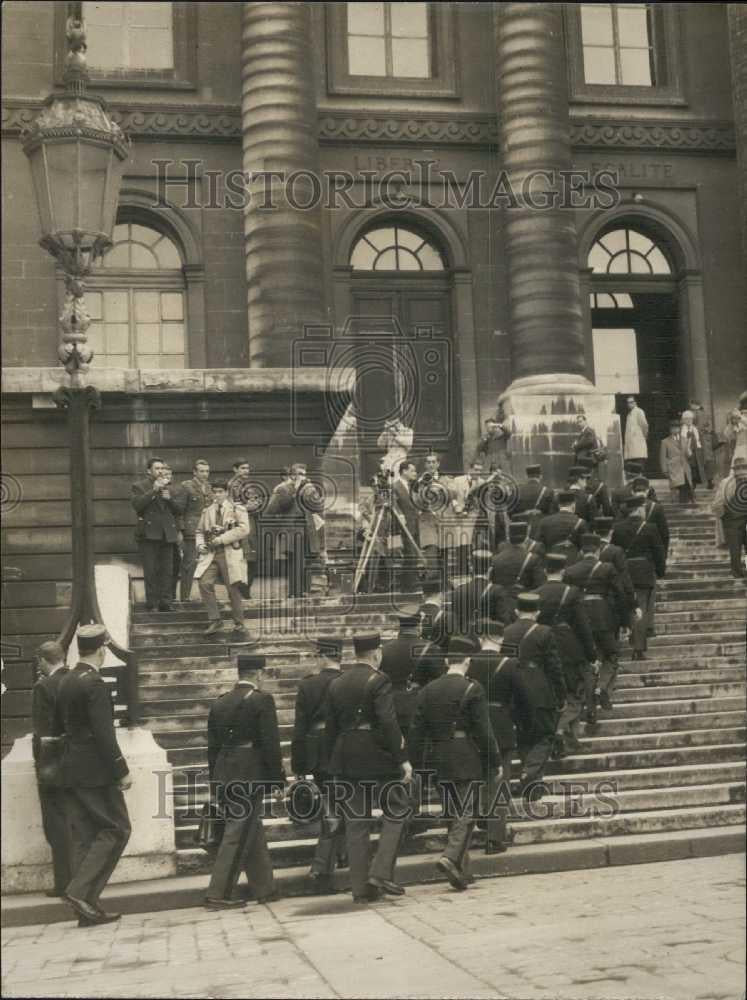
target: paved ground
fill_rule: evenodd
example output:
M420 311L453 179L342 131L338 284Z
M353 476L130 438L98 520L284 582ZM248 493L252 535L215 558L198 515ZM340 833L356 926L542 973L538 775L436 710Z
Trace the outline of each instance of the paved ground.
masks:
M404 997L589 998L657 998L677 1000L740 1000L744 995L744 859L739 855L575 872L486 880L461 895L439 885L410 888L404 899L357 908L344 896L284 900L268 907L250 904L245 911L218 915L195 909L124 917L119 924L83 931L71 924L13 928L3 934L3 996L174 997L274 998L279 997Z

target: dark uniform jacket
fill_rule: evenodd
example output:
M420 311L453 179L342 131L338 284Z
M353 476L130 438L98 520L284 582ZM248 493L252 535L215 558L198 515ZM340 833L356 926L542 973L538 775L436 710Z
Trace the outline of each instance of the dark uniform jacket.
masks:
M411 685L419 657L427 644L414 629L401 629L399 636L383 644L380 671L391 680L394 704L397 722L405 735L415 710L417 691Z
M576 502L574 511L577 517L582 518L590 528L598 512L596 506L595 502L587 491L580 488L569 487L569 490L576 493Z
M211 707L208 720L208 763L211 780L225 785L236 782L251 782L258 787L269 787L284 783L284 778L275 703L271 694L259 690L251 684L237 683L232 690L220 696Z
M340 671L333 668L324 668L317 673L308 675L299 682L295 705L294 728L291 743L291 769L297 775L311 774L325 776L328 771L329 748L326 739L326 719L328 687L335 678L339 676Z
M670 541L670 535L667 517L661 504L654 500L648 499L645 505L645 521L656 528L664 548L665 558L667 557Z
M174 498L179 510L178 524L186 537L195 537L202 510L213 502L212 488L207 484L204 491L200 482L194 479L190 479L181 483Z
M503 587L482 576L476 576L455 589L452 596L450 618L450 633L462 635L475 631L478 619L484 617L505 623L513 617L511 612L512 604L506 591Z
M480 683L487 697L489 714L492 730L502 755L514 748L516 744L513 718L514 700L519 692L517 675L518 661L512 657L503 656L492 650L485 650L471 659L466 677Z
M445 655L446 643L445 639L437 642L432 641L425 643L423 650L417 658L413 678L415 683L421 688L447 671L447 665Z
M626 608L631 608L635 606L635 594L624 551L619 546L610 542L603 545L600 552L600 559L613 565L619 576L625 596L625 600L622 608L617 609L618 622L620 626L627 619Z
M596 481L589 484L589 493L596 507L596 512L597 516L601 515L607 517L613 517L613 509L609 491L605 483Z
M320 531L316 527L313 520L313 511L300 502L299 491L304 489L313 490L313 486L307 482L300 485L298 490L294 483L282 482L275 487L260 522L263 533L274 537L274 550L276 558L284 558L297 544L296 538L303 538L306 553L310 555L318 555L322 548ZM264 543L260 542L257 547L264 552Z
M448 630L450 614L450 599L442 604L426 601L418 608L421 615L421 629L423 636L427 639L438 642L445 641L448 634Z
M613 531L612 539L624 552L629 573L634 587L641 589L650 589L654 587L657 577L664 577L666 570L666 559L664 546L657 530L654 526L636 517L628 517L617 523Z
M522 590L535 590L545 582L546 577L541 558L533 552L528 551L522 546L505 543L493 559L490 575L490 581L504 588L506 595L516 597Z
M570 511L560 511L542 519L536 531L536 539L543 543L547 552L553 550L555 546L562 544L567 546L574 554L578 552L582 535L587 532L588 528L584 520Z
M548 515L556 509L554 491L549 486L545 486L538 479L530 479L519 485L517 502L510 514L512 520L525 520L524 515L531 511L538 511L543 515Z
M551 629L547 626L521 618L505 629L500 655L514 657L518 660L523 675L526 670L538 672L544 680L544 684L533 680L528 689L532 691L532 704L537 708L559 708L565 703L566 695L565 679L556 643Z
M70 787L100 787L115 784L129 772L119 747L114 726L114 712L112 698L107 684L95 668L84 662L79 662L74 669L68 672L58 684L58 710L64 725L65 747L62 764L63 782Z
M334 776L362 780L399 778L399 767L407 758L404 739L396 718L391 683L388 677L364 663L354 663L334 680L328 690L327 737L328 745L332 748L329 769Z
M158 493L153 493L153 480L146 478L131 484L131 503L138 517L135 534L136 539L161 540L171 543L177 542L177 528L176 517L180 514L177 485L172 483L169 487L170 496L167 500Z
M613 511L613 516L617 517L621 516L624 502L633 495L632 483L628 483L622 487L617 488L612 491L611 500ZM650 486L646 494L647 501L657 502L657 498L656 493L653 487Z
M59 688L62 681L70 672L66 666L61 666L50 676L41 676L34 685L32 692L32 751L35 764L38 766L40 762L42 737L60 737L64 732L64 722L59 710Z
M557 581L549 581L539 590L540 600L540 611L538 622L551 628L564 666L573 666L596 659L596 649L591 628L583 599L583 592L577 587Z
M440 780L465 781L481 779L490 767L495 771L501 762L500 752L491 728L486 694L480 684L457 673L448 673L430 684L420 692L410 734L411 759L414 767L426 766L435 769ZM430 740L430 751L426 747Z
M615 632L619 624L627 625L630 619L630 612L634 609L625 593L620 577L612 564L592 557L585 557L565 570L563 581L581 588L584 592L584 603L593 632Z

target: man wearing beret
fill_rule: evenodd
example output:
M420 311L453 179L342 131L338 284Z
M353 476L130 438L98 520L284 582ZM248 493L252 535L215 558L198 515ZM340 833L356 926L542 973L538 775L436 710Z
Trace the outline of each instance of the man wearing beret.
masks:
M526 541L528 527L527 522L513 521L508 524L509 540L500 545L499 549L492 561L490 576L491 582L503 588L507 597L506 622L513 618L518 593L523 590L537 588L543 584L546 578L542 558L522 544Z
M613 565L600 560L602 541L598 535L589 533L582 537L582 559L565 570L563 581L584 590L584 602L591 626L595 643L602 660L599 679L599 702L606 711L612 708L611 699L619 666L618 661L619 648L616 636L617 624L616 609L620 608L626 616L621 625L628 626L631 615L641 618L640 608L628 606L622 582Z
M66 747L63 759L63 781L68 791L67 807L73 843L73 874L64 894L65 899L79 917L79 926L89 926L111 922L119 918L119 914L108 913L99 906L99 898L127 844L131 830L124 792L132 784L128 768L118 745L114 724L113 702L107 685L99 672L104 663L109 637L103 625L80 626L77 634L79 662L63 679L59 688L59 713L64 725Z
M666 572L665 550L657 529L646 520L646 502L644 497L635 494L625 502L626 516L615 525L612 535L613 544L619 546L625 554L626 564L635 592L635 602L642 613L641 617L634 617L631 623L631 638L634 660L646 660L647 636L654 633L654 616L657 578L663 578Z
M410 738L411 755L416 767L427 765L435 770L449 830L445 852L437 863L437 868L457 890L465 890L469 883L467 875L469 847L484 784L490 767L496 772L496 781L500 778L500 753L491 728L486 694L481 685L465 676L470 666L471 657L479 652L479 644L474 636L455 636L450 641L447 655L448 669L446 674L426 686L420 693Z
M332 879L336 858L343 846L340 825L330 811L329 798L329 786L331 779L329 771L329 749L326 738L327 695L330 684L340 675L344 639L334 636L323 636L316 639L320 670L304 677L299 683L295 705L294 727L291 745L291 768L298 778L311 774L323 797L323 810L320 835L312 862L310 875L317 893L333 892Z
M355 662L329 685L326 733L331 752L329 768L335 779L336 791L345 792L344 822L350 869L351 887L354 901L363 904L377 899L382 892L400 896L405 890L394 881L394 869L406 819L411 808L406 787L412 780L412 769L395 713L391 682L381 671L381 639L379 633L366 633L354 637ZM369 866L370 781L388 788L378 845L373 860Z
M581 536L587 529L586 522L575 513L575 509L577 497L575 492L564 490L557 493L556 498L559 511L542 518L535 532L536 539L543 544L547 552L554 550L562 551L566 554L568 566L576 561L579 552Z
M518 620L504 630L501 655L517 658L519 665L519 674L522 696L518 701L516 716L518 750L523 764L519 784L520 793L527 799L541 793L540 785L546 764L553 749L558 720L566 701L565 679L555 639L550 628L539 623L540 597L538 593L526 592L519 595L517 601Z
M205 900L208 909L230 909L244 907L245 901L235 896L239 875L243 869L254 898L259 902L268 902L276 897L272 864L262 823L262 802L268 791L277 799L282 797L285 778L282 763L276 708L273 696L262 690L266 659L259 655L241 655L237 657L238 679L233 689L219 697L211 707L208 719L208 762L211 793L225 820L225 830L215 861Z

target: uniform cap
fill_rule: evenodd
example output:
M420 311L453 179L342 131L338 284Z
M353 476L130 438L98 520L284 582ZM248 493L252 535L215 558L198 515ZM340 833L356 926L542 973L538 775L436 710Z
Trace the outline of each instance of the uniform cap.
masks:
M649 487L649 481L646 477L642 476L636 476L632 481L631 485L634 490L647 490Z
M645 498L638 496L632 496L624 499L624 505L627 510L632 510L637 508L641 506L645 503Z
M102 646L106 644L110 639L106 629L102 624L81 625L77 631L78 648L80 653L85 653L94 652Z
M378 648L381 646L381 634L376 630L375 632L369 632L354 636L353 641L354 650L356 654L361 654L369 652Z
M528 477L531 477L540 475L542 471L542 467L538 464L533 464L535 465L530 465L525 468L525 472Z
M599 533L608 531L613 527L614 521L613 517L601 516L595 519L594 524L595 528Z
M582 549L585 551L590 551L600 547L602 543L602 539L597 534L589 533L583 535L581 541Z
M520 611L538 611L540 606L540 595L534 592L523 592L518 595L517 600L517 609Z
M265 657L261 655L239 655L237 658L237 670L241 674L258 671L265 669L266 661Z
M319 654L334 659L341 659L343 648L343 638L335 636L319 636L316 640L317 649Z
M575 504L577 497L573 491L564 490L557 493L556 497L558 504L562 506L564 505Z
M526 538L528 527L527 522L517 521L509 523L508 530L508 535L510 543L517 543L522 541Z
M545 559L548 569L555 572L566 567L567 561L567 554L560 552L550 552L545 557Z
M450 659L462 659L474 655L480 651L479 641L475 637L469 636L455 636L450 638L448 645L447 656Z

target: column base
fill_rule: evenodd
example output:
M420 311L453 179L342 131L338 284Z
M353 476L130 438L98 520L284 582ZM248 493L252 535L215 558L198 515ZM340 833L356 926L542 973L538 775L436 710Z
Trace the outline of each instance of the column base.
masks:
M536 375L515 380L501 396L500 401L512 431L509 446L510 473L519 481L525 479L525 466L533 464L541 464L545 481L556 489L566 484L568 470L574 463L572 445L578 433L575 420L577 414L582 411L608 451L608 460L599 467L599 475L611 489L623 484L622 436L619 415L614 412L615 400L613 395L600 393L585 376L560 373Z

